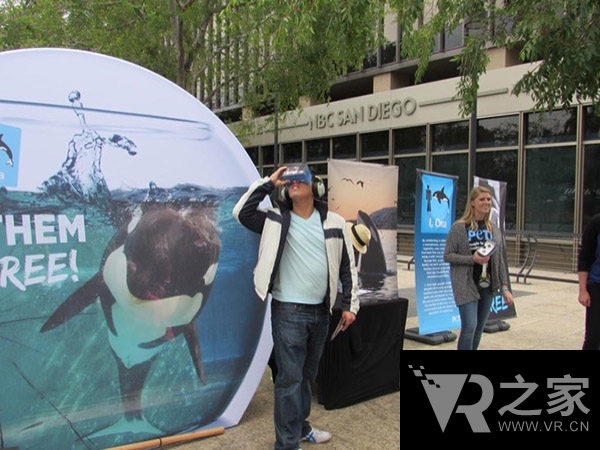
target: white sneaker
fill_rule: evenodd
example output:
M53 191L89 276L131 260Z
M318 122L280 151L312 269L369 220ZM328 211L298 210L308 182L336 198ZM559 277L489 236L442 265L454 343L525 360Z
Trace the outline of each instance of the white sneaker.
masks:
M312 427L310 432L300 439L303 441L310 442L315 444L328 442L332 437L331 433Z

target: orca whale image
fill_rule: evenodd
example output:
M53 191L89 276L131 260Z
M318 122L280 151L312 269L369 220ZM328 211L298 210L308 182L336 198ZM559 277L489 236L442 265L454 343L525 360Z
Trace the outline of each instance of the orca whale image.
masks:
M439 203L442 203L444 201L448 203L449 205L449 199L445 193L444 191L444 187L442 187L441 190L438 190L433 193L433 198L437 199Z
M0 134L0 150L4 151L6 153L7 157L6 165L8 165L12 167L14 164L13 159L13 155L12 151L8 145L3 141L3 134Z
M371 218L369 214L359 209L357 223L361 223L368 227L371 233L371 239L368 245L367 252L361 256L360 269L360 273L365 274L385 274L387 270L385 256L380 236L377 227Z
M108 340L117 364L121 403L124 415L118 422L86 437L93 438L127 432L143 433L156 436L165 434L144 418L142 406L142 390L151 367L165 343L183 334L197 375L204 385L207 381L204 373L196 319L207 301L216 274L221 244L213 219L214 207L203 205L174 206L163 202L145 205L118 229L104 251L98 272L64 301L43 324L40 332L47 332L67 322L99 299L108 332Z

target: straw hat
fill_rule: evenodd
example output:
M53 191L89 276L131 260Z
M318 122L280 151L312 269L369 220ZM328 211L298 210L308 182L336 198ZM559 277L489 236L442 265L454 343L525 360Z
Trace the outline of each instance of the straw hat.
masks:
M363 254L367 252L367 247L369 242L371 238L371 232L365 225L361 224L353 224L347 221L346 225L349 233L351 237L354 248L360 253Z

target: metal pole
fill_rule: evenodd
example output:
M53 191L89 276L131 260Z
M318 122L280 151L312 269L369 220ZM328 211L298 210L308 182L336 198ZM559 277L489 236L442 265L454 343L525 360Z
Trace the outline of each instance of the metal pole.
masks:
M278 165L279 144L278 139L279 130L278 123L278 99L276 96L274 106L274 169L277 169Z
M473 186L473 178L476 174L475 175L476 167L476 158L477 136L477 98L475 98L469 123L469 148L468 171L468 187L469 193Z

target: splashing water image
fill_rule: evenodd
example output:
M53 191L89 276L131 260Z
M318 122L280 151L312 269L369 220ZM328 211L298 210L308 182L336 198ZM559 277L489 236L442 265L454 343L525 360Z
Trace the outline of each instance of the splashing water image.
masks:
M49 195L66 195L86 203L102 201L110 199L110 193L101 170L102 152L106 145L125 150L128 154L133 156L137 154L135 143L123 136L115 134L108 138L101 136L87 125L81 99L81 94L77 91L72 91L68 97L82 128L81 133L75 134L69 143L66 158L58 172L43 183L43 188Z

